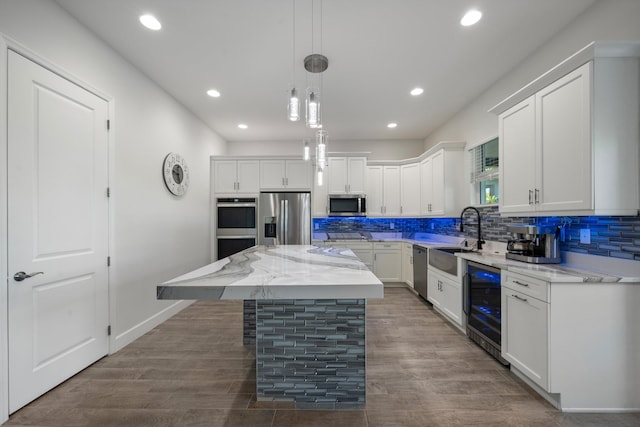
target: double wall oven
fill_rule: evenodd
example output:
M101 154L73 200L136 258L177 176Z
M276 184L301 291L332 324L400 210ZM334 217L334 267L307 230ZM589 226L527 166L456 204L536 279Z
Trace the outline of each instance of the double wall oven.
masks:
M217 260L221 259L248 248L257 245L257 229L256 225L257 217L257 201L255 197L237 198L218 198L216 201L216 226Z

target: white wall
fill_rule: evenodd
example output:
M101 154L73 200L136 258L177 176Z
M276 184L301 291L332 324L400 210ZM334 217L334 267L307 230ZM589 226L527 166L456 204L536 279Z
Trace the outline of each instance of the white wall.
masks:
M365 152L372 153L367 157L371 160L400 160L418 156L424 152L424 144L422 140L381 140L365 141L353 140L347 141L333 140L329 137L328 150L330 153L335 152L355 152L360 153ZM302 149L303 145L302 141L234 141L228 143L228 154L236 156L245 155L252 155L256 156L269 155L302 155ZM314 140L310 138L310 145L314 148Z
M226 154L226 142L165 92L71 17L52 0L29 0L11 1L1 0L0 5L0 33L24 46L66 72L112 97L112 129L110 151L110 253L112 257L110 272L110 287L112 334L111 350L115 351L151 328L172 311L167 308L176 303L156 301L155 285L210 262L209 219L209 156ZM161 171L164 156L173 151L183 154L190 168L192 185L181 200L171 196L164 186ZM6 410L6 369L0 369L0 423ZM0 284L0 305L6 305L7 285L5 281ZM0 187L0 208L6 207L6 186ZM1 156L2 170L6 170L6 158ZM0 225L0 230L5 237L6 225ZM0 330L0 340L7 336Z
M496 115L486 112L492 107L574 53L593 41L630 40L640 40L640 0L599 0L527 59L514 69L508 72L478 98L463 109L425 139L423 147L428 148L443 140L461 140L473 145L492 136L498 136L498 123Z

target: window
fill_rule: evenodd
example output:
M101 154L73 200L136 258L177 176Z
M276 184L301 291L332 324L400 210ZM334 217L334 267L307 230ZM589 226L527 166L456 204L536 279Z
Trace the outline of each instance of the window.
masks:
M496 204L499 200L499 154L498 137L491 140L469 150L470 155L471 175L472 194L474 198L473 203L482 205L487 204Z

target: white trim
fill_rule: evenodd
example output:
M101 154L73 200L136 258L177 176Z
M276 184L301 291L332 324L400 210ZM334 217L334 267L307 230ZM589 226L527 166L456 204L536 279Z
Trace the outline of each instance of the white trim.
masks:
M6 172L8 168L7 149L8 143L7 139L8 67L8 49L13 51L99 97L108 103L109 118L114 118L114 102L113 97L87 83L73 74L68 72L43 56L36 53L24 45L0 32L0 76L4 76L0 81L0 128L5 131L0 133L0 165L5 173L0 175L0 235L8 236L8 225L7 220L8 212L7 179ZM8 242L5 238L5 243L0 246L0 276L5 278L0 284L0 318L5 320L1 323L5 326L0 329L0 424L8 420L9 414L9 403L8 376L9 372L8 357L9 346L8 339L8 285L9 281L8 266ZM114 136L114 132L110 131L108 137L109 150L108 155L108 168L109 180L112 175ZM110 279L108 274L109 306L109 320L112 324L115 320L114 304ZM109 199L108 247L112 247L113 226L112 221L113 203ZM109 354L113 353L113 340L109 340Z
M168 307L141 322L124 332L112 338L111 352L113 353L118 351L145 334L154 328L195 302L190 300L182 300L174 303Z
M0 277L4 278L0 283L0 317L2 326L0 330L0 425L8 420L9 413L8 368L8 276L7 268L8 256L8 243L6 237L0 247ZM7 57L8 43L4 35L0 32L0 76L4 76L0 81L0 129L4 130L0 134L0 168L3 172L0 176L0 236L8 236L7 211L8 194L7 181L7 171L8 167L7 156L7 74L8 70Z
M479 140L479 142L472 143L468 143L465 150L469 151L473 149L478 146L482 145L493 140L494 139L499 139L499 135L497 134L493 134L495 135Z

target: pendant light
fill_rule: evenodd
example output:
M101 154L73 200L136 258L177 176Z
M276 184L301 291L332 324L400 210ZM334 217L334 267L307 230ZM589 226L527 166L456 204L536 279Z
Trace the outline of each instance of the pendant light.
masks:
M308 139L303 141L304 144L303 159L306 161L310 160L310 148Z

